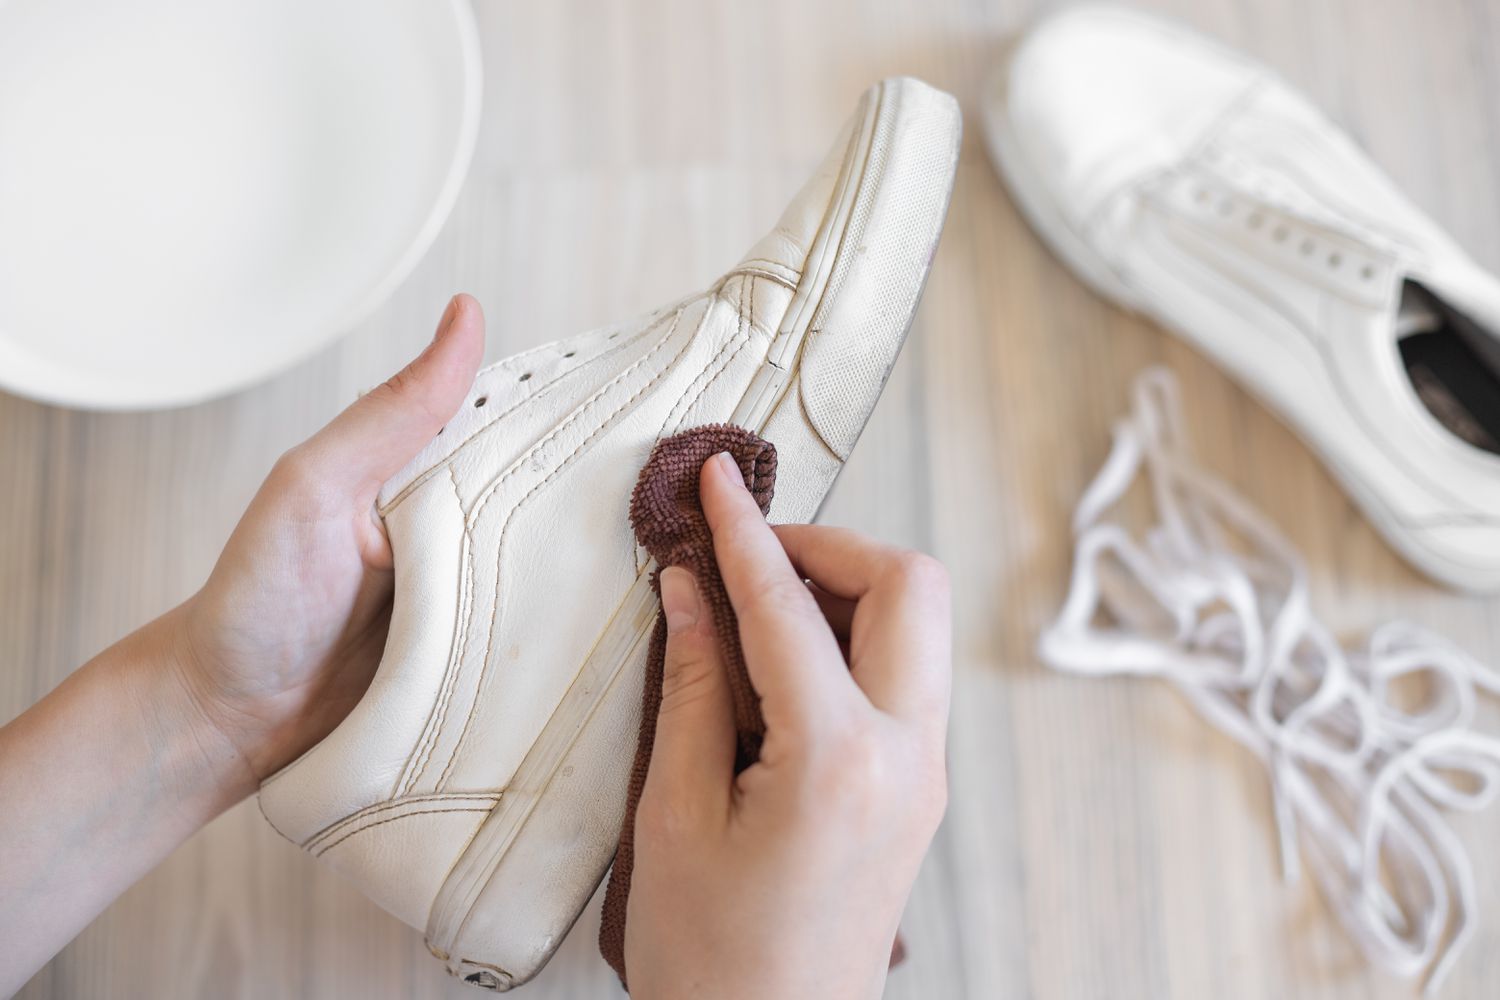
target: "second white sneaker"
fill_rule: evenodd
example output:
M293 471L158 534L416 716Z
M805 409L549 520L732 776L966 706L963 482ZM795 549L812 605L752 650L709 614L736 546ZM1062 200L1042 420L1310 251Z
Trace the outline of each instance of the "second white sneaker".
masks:
M1025 215L1055 252L1100 294L1157 320L1200 348L1272 407L1313 447L1394 547L1438 581L1469 590L1500 590L1500 282L1484 272L1401 193L1338 128L1266 68L1169 23L1115 8L1082 7L1045 19L1019 41L984 97L990 150Z

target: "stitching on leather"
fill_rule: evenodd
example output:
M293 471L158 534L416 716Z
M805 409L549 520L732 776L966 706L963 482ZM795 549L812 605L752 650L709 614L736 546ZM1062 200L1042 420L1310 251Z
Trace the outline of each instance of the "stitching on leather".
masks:
M665 376L696 339L712 310L715 298L711 297L698 328L677 353L656 375L610 414L544 478L530 489L508 513L502 524L496 549L497 579L499 575L499 565L509 524L515 515L533 495L558 475L622 412L629 408L645 393L653 387ZM440 789L447 780L465 742L483 692L495 633L499 602L497 597L492 606L485 648L474 698L462 729L436 786ZM670 339L671 331L662 342ZM483 500L490 498L488 492ZM674 322L672 332L677 329Z
M782 262L765 257L745 258L734 270L762 269L772 272L784 272L783 280L789 280L795 283L800 281L802 276L802 270ZM764 267L757 268L757 264Z
M501 793L439 793L431 795L409 797L372 806L351 814L318 832L303 845L308 851L314 851L320 846L318 841L323 841L358 821L396 809L433 803L452 802L466 802L478 807L482 804L492 807L500 801Z
M437 724L432 728L430 741L424 736L424 749L416 773L406 787L409 792L421 781L441 740L443 726L461 675L471 636L469 618L473 608L473 561L472 528L490 497L514 473L525 466L527 458L580 417L595 400L641 365L649 361L676 332L682 313L699 299L689 299L669 314L665 313L627 343L633 344L658 328L671 315L671 325L659 341L642 357L576 407L570 416L524 453L489 484L477 500L473 510L464 514L465 538L468 543L464 560L465 595L468 601L460 617L461 625L452 680L440 693L437 711ZM465 726L435 787L440 788L448 777L475 709L471 704ZM476 687L475 704L487 669L489 652L488 643Z
M356 835L389 823L412 817L450 813L489 813L491 809L484 807L464 807L426 810L417 810L399 815L385 818L349 832L314 853L314 857L321 857L352 837Z
M501 359L481 369L479 374L486 374L500 370L517 361L530 358L544 351L551 344L541 344Z
M327 825L305 841L303 845L309 851L314 850L319 842L340 831L350 824L394 809L436 802L459 801L497 803L501 796L500 792L476 793L440 793L417 796L411 796L372 805L348 814L341 819Z
M644 355L602 386L576 407L570 415L530 447L505 470L489 483L477 498L469 516L476 519L491 497L510 476L526 465L528 460L566 430L575 422L581 422L583 413L616 385L626 380L629 375L652 359L675 334L683 311L700 300L695 299L686 304L675 313L670 327L658 342ZM671 369L669 364L653 379L653 383Z
M511 508L501 526L496 551L497 580L508 527L515 514L541 489L555 478L606 429L618 415L628 409L643 395L660 382L695 341L711 315L718 295L709 293L703 316L693 333L673 357L657 374L612 412L544 478L536 484ZM495 633L499 603L498 597L493 602L479 678L476 683L475 696L462 729L436 786L440 789L448 778L465 742L483 694ZM659 344L665 344L676 330L678 322L674 321L672 328ZM488 491L475 509L475 516L492 493ZM686 305L677 314L679 320Z
M488 501L510 476L526 466L526 459L575 422L579 421L590 405L637 368L651 360L676 333L683 313L690 307L705 298L700 296L684 301L671 315L671 324L659 341L640 359L578 406L569 417L525 452L488 486L476 501L474 508L465 516L466 532L476 522ZM486 640L486 648L475 685L475 696L462 730L435 786L440 789L447 780L468 732L488 671L498 595L491 606L490 633ZM460 674L465 660L471 636L468 618L472 610L472 604L464 615L464 626L458 661ZM441 717L445 722L448 706L457 687L456 681L453 688L442 698ZM473 552L471 546L465 561L472 593L472 568ZM517 504L507 516L501 528L499 545L503 545L505 527L521 504ZM647 386L655 384L672 367L669 362ZM559 471L578 452L575 448L575 452L565 457ZM541 485L550 480L545 479L522 499L522 503ZM432 750L434 752L441 732L440 727L435 735ZM604 418L604 427L616 415L617 411ZM423 774L430 762L430 758L422 763ZM704 318L713 306L710 299ZM597 432L597 428L587 439L591 440ZM653 324L649 329L654 329L660 324ZM625 403L629 406L635 397Z
M727 359L723 365L703 386L689 403L683 408L677 418L679 422L674 431L681 430L681 422L706 393L730 367L751 341L751 332L760 328L755 325L755 279L746 281L749 305L748 312L741 314L741 327L736 336L737 346L732 356ZM656 439L660 440L666 433L666 421ZM719 351L719 356L732 345L733 341ZM711 365L719 359L717 355ZM674 406L674 414L678 410Z
M404 763L396 791L397 798L408 794L414 781L413 772L414 759L419 759L427 744L437 710L438 701L430 708L417 743L412 746ZM451 641L444 674L439 691L439 703L450 681L453 671L453 657L456 641ZM455 614L455 640L463 617L464 583L464 569L460 564L459 595L459 604ZM450 484L462 517L462 506L455 474L450 463L448 467ZM467 538L467 526L465 526L465 541Z
M386 504L376 509L382 517L387 516L413 492L444 467L448 467L473 440L487 432L528 403L548 395L570 375L580 370L576 367L561 371L530 394L525 394L506 409L496 411L489 415L490 419L472 432L428 468L416 476ZM504 360L482 371L480 376L488 375L509 363L532 356L553 345L550 343ZM587 361L588 365L601 360L614 351L622 349L634 342L634 337ZM475 376L475 387L479 386L479 376ZM514 372L516 365L505 370Z
M441 737L452 695L463 671L463 652L468 648L469 630L469 618L473 608L474 585L473 562L473 540L470 526L466 521L464 531L464 564L462 568L460 613L456 622L453 646L450 650L451 678L447 680L433 729L430 743L411 782L411 787L415 787L425 774Z
M435 474L442 467L447 464L475 437L487 430L495 423L503 419L529 399L544 394L570 372L564 371L539 387L534 396L524 396L507 409L490 415L491 419L449 450L429 467L418 474L385 505L377 505L377 512L383 517L401 503L407 496ZM476 374L473 386L478 387L481 380L503 371L513 371L519 361L531 359L552 345L548 343L534 347L503 359L481 369Z
M682 422L711 387L727 372L729 368L751 342L746 326L731 344L726 344L724 351L730 346L736 346L733 352L724 363L698 391L687 405L683 407L677 417L677 425L672 429L674 433L682 428ZM666 435L666 425L656 438L659 440Z
M750 309L745 313L743 309L739 315L739 331L735 334L735 338L739 343L734 352L704 385L682 411L678 418L678 424L672 432L682 429L681 421L686 419L688 413L720 377L739 356L739 352L750 346L750 332L754 328L754 279L750 279L748 291L748 300L750 300ZM657 442L666 434L666 424L661 424L661 432L657 436ZM722 348L719 354L723 354Z
M764 264L798 274L799 269L781 260L769 257L763 256L747 257L741 263L750 264Z
M741 263L743 265L765 265L769 268L783 270L793 274L799 273L798 269L782 261L763 256L745 258Z
M462 572L460 613L457 621L454 645L450 649L450 671L440 692L438 703L435 707L436 719L429 736L424 735L424 748L415 773L408 786L408 791L417 786L423 777L440 740L451 700L463 670L464 657L469 643L469 618L473 608L473 580L472 537L467 523L464 530L464 561Z
M741 349L744 345L740 342L746 331L746 320L744 311L742 306L735 335L724 343L701 373L687 388L664 420L656 437L658 441L666 435L668 426L681 418L701 397L703 393L716 379L719 373L713 373L712 370L729 350L738 344ZM688 393L701 384L703 383L687 405L683 405ZM735 355L740 352L736 348Z
M734 350L719 368L707 379L686 405L675 411L677 424L673 429L674 433L681 428L681 423L707 392L729 368L751 341L750 331L753 327L753 297L749 312L741 315L739 328L734 339L719 352L720 357L732 345ZM658 441L666 434L666 424L658 435Z
M257 807L267 824L280 836L289 843L299 847L300 845L283 831L277 825L269 816L265 810L263 801L260 795L257 793L256 798Z
M715 356L674 405L655 436L658 441L667 435L667 426L676 421L679 429L681 422L707 391L729 367L750 342L745 312L742 307L736 334L722 346ZM634 546L638 573L650 558L638 541ZM695 385L706 377L707 380L685 407L682 402ZM708 374L731 347L736 348L720 369L712 375ZM750 311L753 315L753 292L751 294Z
M748 326L753 329L756 321L755 292L757 281L752 277L748 277L741 282L744 287L741 293L748 298Z
M789 290L795 291L797 283L776 273L753 267L739 267L732 274L738 276L752 276L771 281Z
M560 373L533 392L524 396L507 409L498 412L486 423L474 431L432 466L418 475L384 506L377 509L382 518L396 508L413 491L445 465L449 465L474 439L487 432L527 403L539 400L550 393L567 377L579 371L582 366L576 365ZM655 317L634 336L606 348L603 352L588 360L585 364L593 364L627 348L646 337L666 319L669 313L665 311L660 315ZM553 346L554 341L499 361L479 373L484 375L517 361L530 358ZM513 365L506 370L512 371L519 366Z
M739 322L736 332L736 336L743 331L747 324L747 319L753 312L753 300L747 288L747 279L741 275L739 282L739 294L737 298L737 309Z
M463 521L463 537L462 542L464 557L460 567L459 602L438 702L431 709L420 740L412 749L403 768L403 778L397 794L408 794L421 779L439 736L446 711L446 704L461 668L460 652L467 630L467 617L472 604L472 568L468 555L472 550L471 525L463 514L462 499L455 473L450 462L447 467L455 501Z

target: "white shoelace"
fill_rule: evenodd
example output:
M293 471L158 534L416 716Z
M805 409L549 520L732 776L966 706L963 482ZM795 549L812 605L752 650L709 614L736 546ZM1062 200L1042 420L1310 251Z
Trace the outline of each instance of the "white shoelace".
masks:
M1378 626L1361 649L1345 649L1310 610L1305 565L1288 541L1249 503L1195 464L1183 435L1176 381L1166 370L1152 369L1137 379L1132 413L1115 426L1113 450L1074 513L1076 551L1069 593L1057 620L1040 636L1039 656L1055 669L1090 675L1154 675L1171 681L1208 721L1254 752L1268 768L1284 878L1290 883L1299 878L1298 840L1331 908L1370 960L1405 978L1427 973L1427 991L1434 991L1470 933L1476 893L1469 858L1440 809L1482 809L1500 792L1500 740L1473 728L1478 694L1500 695L1500 677L1437 633L1397 620ZM1143 465L1159 521L1140 540L1103 518L1134 483ZM1425 679L1427 700L1412 711L1395 702L1392 687Z

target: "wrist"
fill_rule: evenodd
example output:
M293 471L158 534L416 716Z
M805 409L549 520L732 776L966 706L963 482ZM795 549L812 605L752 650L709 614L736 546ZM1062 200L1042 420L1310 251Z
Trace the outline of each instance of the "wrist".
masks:
M117 669L159 753L158 763L164 784L187 814L203 823L254 792L257 785L253 770L218 718L215 699L188 637L186 604L153 621L112 648L121 660Z

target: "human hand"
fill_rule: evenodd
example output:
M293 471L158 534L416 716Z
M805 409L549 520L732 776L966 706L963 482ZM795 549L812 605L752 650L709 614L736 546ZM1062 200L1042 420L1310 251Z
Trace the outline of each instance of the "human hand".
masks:
M204 588L188 601L100 653L32 707L0 729L0 798L7 820L0 829L0 997L12 993L116 896L216 814L254 791L262 779L330 732L362 696L381 657L392 595L392 556L373 504L381 484L409 461L457 410L473 381L483 351L483 320L477 301L460 295L449 304L432 345L401 373L366 395L278 462L238 525Z
M660 587L668 628L662 701L648 776L636 816L635 864L626 923L626 961L633 995L650 1000L688 996L866 998L880 995L898 919L946 803L944 748L951 668L948 584L944 568L930 557L887 547L840 528L767 525L733 462L716 455L701 471L701 496L722 577L737 616L748 673L759 695L767 729L759 761L737 776L730 693L709 614L703 613L693 577L680 567L663 569Z
M483 316L477 300L460 294L449 303L431 345L402 371L355 402L309 440L291 449L277 462L231 536L204 588L173 614L181 640L181 679L203 718L232 749L242 798L268 776L322 739L348 714L367 688L382 655L392 605L392 551L374 505L379 488L436 435L457 410L471 386L483 354Z

